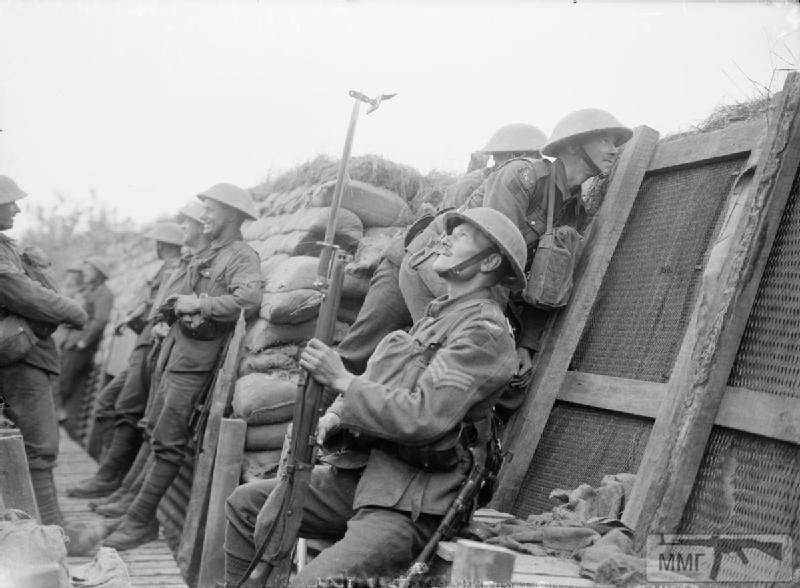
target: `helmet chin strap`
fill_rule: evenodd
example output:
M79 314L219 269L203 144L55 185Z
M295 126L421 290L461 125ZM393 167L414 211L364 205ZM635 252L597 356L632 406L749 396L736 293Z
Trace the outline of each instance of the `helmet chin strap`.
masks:
M445 270L436 270L437 274L444 279L460 279L462 272L469 267L481 262L493 253L499 253L499 248L495 245L491 245L463 261Z
M583 145L578 146L578 152L580 156L593 173L592 175L595 176L603 175L603 172L591 158L586 151Z

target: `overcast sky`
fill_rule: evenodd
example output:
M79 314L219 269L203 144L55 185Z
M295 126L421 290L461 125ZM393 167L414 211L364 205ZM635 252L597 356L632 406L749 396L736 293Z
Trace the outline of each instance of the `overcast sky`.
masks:
M0 2L0 173L13 177L31 196L27 201L52 202L54 190L76 199L86 199L90 189L138 224L170 212L211 184L225 180L246 187L321 153L339 156L350 109L349 88L369 93L398 92L398 96L359 122L353 154L376 153L420 169L464 170L470 152L481 147L496 128L509 122L528 122L549 133L559 118L575 108L604 107L629 126L647 124L664 134L689 128L717 106L758 96L759 84L778 91L786 74L775 70L800 65L800 9L792 2L693 3L526 2L158 2Z

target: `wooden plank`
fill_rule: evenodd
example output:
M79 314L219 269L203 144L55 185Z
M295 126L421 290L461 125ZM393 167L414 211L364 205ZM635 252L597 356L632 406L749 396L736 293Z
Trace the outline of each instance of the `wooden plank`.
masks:
M234 385L244 340L245 326L244 311L241 312L230 341L227 354L217 376L211 398L211 402L203 436L202 446L197 454L190 499L186 509L186 515L176 558L179 566L188 584L192 585L196 583L202 551L211 482L221 422L231 403Z
M727 386L714 421L715 425L750 433L772 439L800 444L800 403L796 398L780 396L756 390ZM643 381L570 371L566 377L559 396L560 401L656 419L663 398L668 394L668 384Z
M510 583L515 565L516 553L506 548L470 540L458 539L456 543L456 550L453 560L450 581L450 585L461 586L474 586L488 582L492 584L506 585Z
M747 171L734 185L720 233L712 247L699 290L698 299L669 382L668 401L663 403L647 445L631 498L623 515L623 521L635 530L635 545L643 546L649 533L669 533L677 531L725 390L726 383L749 315L800 160L800 73L794 72L788 76L782 94L775 99L769 128L761 145L751 156L751 163L757 161L756 167Z
M222 419L219 432L219 438L211 488L199 577L201 586L213 586L218 582L223 583L225 562L223 547L226 521L225 512L225 501L238 485L241 477L243 456L247 424L241 419Z
M0 494L5 507L22 510L35 519L39 521L39 514L31 480L23 439L21 435L7 435L0 438Z
M666 389L666 384L573 371L567 371L558 398L559 400L602 409L651 418L655 418Z
M537 363L536 371L524 404L509 423L506 445L513 456L504 465L500 473L499 489L491 505L501 511L511 510L569 366L616 246L629 215L659 136L655 130L642 126L635 129L634 134L622 153L605 198L587 238L586 251L577 268L574 291L569 305L556 318Z
M767 125L766 116L765 115L746 121L733 124L723 129L706 133L695 134L660 142L648 168L648 172L661 171L672 168L694 165L701 161L717 161L746 155L756 146L763 135Z

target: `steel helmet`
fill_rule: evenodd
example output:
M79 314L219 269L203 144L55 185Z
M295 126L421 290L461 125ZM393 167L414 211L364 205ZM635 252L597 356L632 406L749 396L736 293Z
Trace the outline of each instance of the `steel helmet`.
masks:
M165 222L158 222L152 229L145 234L145 237L156 241L179 246L183 245L185 235L180 225L174 222Z
M230 207L242 213L248 218L255 220L258 218L253 200L249 193L235 185L228 183L220 183L214 185L198 195L201 200L208 199L214 200Z
M539 151L547 140L546 135L539 129L535 126L523 123L513 123L502 127L496 130L487 143L482 152L490 154L504 152L524 152Z
M549 140L542 148L542 153L547 156L553 157L570 143L587 139L594 135L608 133L615 135L615 145L620 146L629 140L633 133L631 129L621 124L613 115L602 109L583 109L568 114L557 123Z
M179 210L179 214L199 223L203 223L204 208L201 202L194 200L185 205Z
M497 210L486 207L477 207L461 212L455 211L445 212L444 221L446 233L450 234L455 227L462 222L466 222L476 227L485 235L499 248L500 252L509 262L513 271L513 276L509 276L503 279L502 283L513 290L525 289L526 281L524 270L527 254L527 249L525 241L520 231L509 218Z
M87 258L83 261L96 269L105 279L109 279L111 271L108 264L98 257L96 255L91 257Z
M0 175L0 204L5 204L10 203L25 197L27 194L19 188L17 184L10 178L4 175Z

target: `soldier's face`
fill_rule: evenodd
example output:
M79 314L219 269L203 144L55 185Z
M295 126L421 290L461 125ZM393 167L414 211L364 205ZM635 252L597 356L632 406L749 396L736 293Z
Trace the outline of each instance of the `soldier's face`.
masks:
M603 174L607 174L610 170L618 155L619 150L615 144L615 139L614 134L597 135L586 141L583 146L587 154L597 166Z
M203 229L205 234L212 239L216 239L222 234L224 227L235 219L236 215L233 210L214 200L209 199L205 199L204 202L205 211L203 215Z
M15 201L14 201L0 205L0 230L7 230L12 228L14 223L14 218L21 210Z
M443 238L439 255L434 261L432 269L437 272L443 272L470 258L490 245L489 241L478 229L467 223L461 223L454 228L451 234ZM476 263L464 269L459 276L463 279L467 279L480 272L480 264Z
M182 217L180 224L184 232L184 243L191 247L198 243L199 240L203 233L204 225L188 217Z

